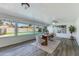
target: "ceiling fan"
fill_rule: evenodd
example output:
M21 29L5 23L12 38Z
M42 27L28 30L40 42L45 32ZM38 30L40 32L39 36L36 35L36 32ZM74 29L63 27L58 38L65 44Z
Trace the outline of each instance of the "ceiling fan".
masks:
M25 8L26 9L30 7L30 4L28 3L21 3L21 6Z

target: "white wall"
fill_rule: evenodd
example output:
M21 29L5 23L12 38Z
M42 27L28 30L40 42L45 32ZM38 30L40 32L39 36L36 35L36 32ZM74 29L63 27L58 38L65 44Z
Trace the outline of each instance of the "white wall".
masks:
M8 37L4 37L0 38L0 47L2 47L14 44L19 43L25 41L30 40L35 38L35 35L30 35L32 36L26 35L22 35L24 36L18 36Z
M67 32L65 33L56 33L57 38L58 37L65 38L69 38L70 36L70 32L69 34L68 27L71 25L69 24L65 24L61 23L57 25L66 25L67 26L67 30L66 28Z
M75 31L77 31L76 34L76 39L79 46L79 17L76 22L76 26L77 30Z
M70 38L70 34L71 35L69 31L69 26L71 25L75 26L75 20L74 22L72 21L70 22L60 22L56 25L66 25L67 27L67 33L57 33L56 29L54 29L54 33L55 32L57 37L66 38ZM49 31L52 32L53 30L53 27L52 29L50 24L49 28L50 30ZM72 34L75 36L76 33ZM52 31L51 31L51 30L52 30Z

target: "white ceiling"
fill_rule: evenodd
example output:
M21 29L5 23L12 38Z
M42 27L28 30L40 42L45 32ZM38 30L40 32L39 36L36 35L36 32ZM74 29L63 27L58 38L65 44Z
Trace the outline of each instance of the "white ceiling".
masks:
M17 17L19 18L23 18L25 22L26 21L28 20L26 19L32 20L33 22L33 20L48 24L52 23L52 20L56 20L60 22L68 22L73 21L74 22L79 16L79 4L75 3L68 3L70 4L66 3L30 3L31 7L27 8L29 9L24 9L21 5L20 3L3 3L5 4L1 3L0 4L0 14L4 14Z

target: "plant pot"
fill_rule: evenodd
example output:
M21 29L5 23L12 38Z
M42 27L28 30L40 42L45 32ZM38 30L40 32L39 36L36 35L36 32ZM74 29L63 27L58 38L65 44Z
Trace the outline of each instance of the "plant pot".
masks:
M74 37L72 36L69 37L71 38L69 39L74 40Z

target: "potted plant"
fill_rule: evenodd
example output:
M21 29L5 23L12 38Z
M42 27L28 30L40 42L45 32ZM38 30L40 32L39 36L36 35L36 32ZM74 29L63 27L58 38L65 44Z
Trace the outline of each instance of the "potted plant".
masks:
M46 25L43 29L43 32L48 32Z
M42 32L42 29L40 28L38 28L38 32Z
M70 39L74 39L73 34L76 30L76 28L74 26L70 25L69 30L71 34Z

